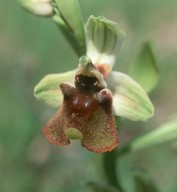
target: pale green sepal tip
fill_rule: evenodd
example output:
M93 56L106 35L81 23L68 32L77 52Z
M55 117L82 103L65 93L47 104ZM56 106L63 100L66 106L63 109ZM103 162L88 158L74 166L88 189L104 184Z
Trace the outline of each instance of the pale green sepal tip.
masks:
M78 129L74 128L67 128L65 131L66 136L70 139L75 140L79 139L82 140L83 136L82 134Z
M38 16L50 17L54 14L52 5L51 4L51 0L44 0L46 1L42 0L18 0L20 5L26 10L29 12Z
M34 95L38 100L42 100L43 101L47 104L53 107L58 107L62 102L63 96L59 87L59 84L65 82L73 83L74 78L76 71L77 70L73 70L64 73L52 74L47 75L35 86L34 91Z
M113 110L115 115L127 118L133 121L145 121L154 115L154 108L147 94L141 86L130 77L127 75L123 73L117 72L111 72L106 81L109 88L112 92L113 96Z

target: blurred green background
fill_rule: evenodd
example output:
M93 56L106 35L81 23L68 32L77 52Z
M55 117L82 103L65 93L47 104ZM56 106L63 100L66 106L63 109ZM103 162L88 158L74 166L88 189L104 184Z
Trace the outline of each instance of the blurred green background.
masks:
M74 191L79 192L90 191L84 187L84 182L89 181L101 181L100 178L101 173L100 168L100 155L96 155L87 151L80 146L79 142L72 142L71 146L63 147L58 147L48 143L44 137L42 132L42 128L55 111L49 107L38 101L33 96L33 89L40 79L47 74L61 72L76 68L78 59L53 22L47 19L36 17L26 12L18 5L17 1L11 1L1 0L0 3L0 192L72 192ZM155 116L147 122L143 123L138 123L126 121L119 133L120 145L122 145L132 138L149 131L166 121L177 112L177 0L171 0L88 0L90 1L79 0L85 22L90 14L97 16L102 15L115 21L127 31L127 39L119 55L115 68L126 73L136 57L140 49L142 43L146 40L152 40L156 46L156 53L161 76L158 86L150 95L156 109ZM127 192L132 191L133 182L131 180L131 168L135 166L144 168L148 170L154 181L162 192L177 192L177 142L165 144L136 153L127 155L120 160L120 165L121 179Z

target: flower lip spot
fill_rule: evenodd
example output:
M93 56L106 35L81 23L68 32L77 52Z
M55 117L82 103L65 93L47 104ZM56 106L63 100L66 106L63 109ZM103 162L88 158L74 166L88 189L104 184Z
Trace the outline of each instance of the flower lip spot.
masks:
M72 116L72 120L73 118L75 119L79 117L84 117L89 116L91 112L93 113L96 109L98 105L98 103L97 101L91 94L85 95L85 93L80 93L76 92L72 97L72 99L70 100L66 100L65 102L65 106L67 110L67 116Z
M89 108L91 104L91 102L92 101L88 100L84 103L84 108Z
M73 106L78 106L79 100L79 98L78 97L74 97L73 102L72 101Z

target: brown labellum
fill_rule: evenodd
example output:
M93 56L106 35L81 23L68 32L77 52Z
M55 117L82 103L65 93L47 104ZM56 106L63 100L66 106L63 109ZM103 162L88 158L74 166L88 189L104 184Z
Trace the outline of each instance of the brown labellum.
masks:
M43 129L43 131L47 139L52 143L59 145L66 145L70 143L70 138L68 138L66 133L67 129L71 128L75 128L82 134L81 143L85 147L89 150L97 153L111 151L117 146L118 142L117 132L116 131L114 118L112 114L112 95L110 91L104 87L100 86L98 79L96 77L92 76L83 75L78 73L75 79L75 84L74 86L68 83L64 83L60 84L60 88L63 94L63 103L60 107L58 111L49 121Z

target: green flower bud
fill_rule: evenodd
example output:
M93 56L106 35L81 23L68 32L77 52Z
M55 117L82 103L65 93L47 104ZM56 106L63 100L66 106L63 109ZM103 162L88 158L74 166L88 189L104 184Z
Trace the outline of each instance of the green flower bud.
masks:
M52 2L52 0L19 0L19 1L23 8L24 8L28 11L36 15L41 16L52 16L53 14L53 8L51 4Z

